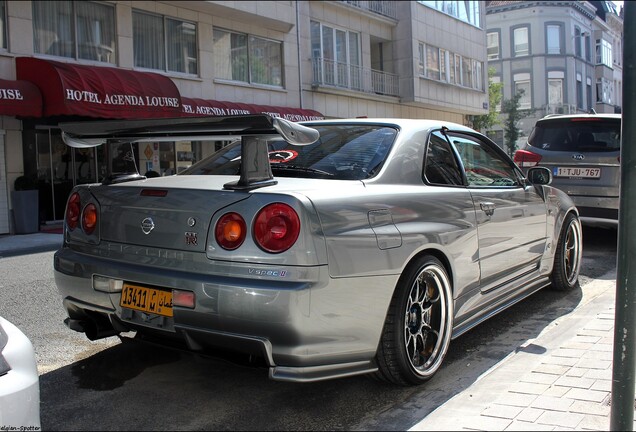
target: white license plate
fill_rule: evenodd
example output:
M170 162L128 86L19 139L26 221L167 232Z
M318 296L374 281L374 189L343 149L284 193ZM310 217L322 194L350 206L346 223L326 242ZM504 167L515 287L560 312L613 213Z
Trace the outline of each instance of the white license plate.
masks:
M601 178L601 168L585 167L555 167L552 174L556 177L586 178Z

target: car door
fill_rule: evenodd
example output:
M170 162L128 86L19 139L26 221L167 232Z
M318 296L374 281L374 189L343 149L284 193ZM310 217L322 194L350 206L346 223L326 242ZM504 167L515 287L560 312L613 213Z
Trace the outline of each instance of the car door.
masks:
M538 271L540 260L544 252L546 243L546 206L542 197L538 194L533 186L526 184L521 173L511 160L493 143L481 137L468 134L449 133L448 136L459 155L466 178L467 185L473 200L477 222L481 279L481 291L485 292L502 287L507 282L532 272Z

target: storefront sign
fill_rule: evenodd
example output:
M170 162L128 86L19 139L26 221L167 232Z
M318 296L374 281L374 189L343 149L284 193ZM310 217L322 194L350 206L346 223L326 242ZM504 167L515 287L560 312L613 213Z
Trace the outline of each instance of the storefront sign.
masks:
M41 116L42 110L42 98L39 89L34 85L26 81L0 80L0 115L4 115L24 117L37 117Z
M259 114L267 114L273 117L280 117L295 122L299 121L320 120L325 119L322 114L314 110L301 109L297 108L277 107L221 101L209 100L181 97L182 113L185 116L223 116L236 115Z
M169 78L162 75L148 72L140 72L110 67L90 66L27 57L16 58L16 67L18 76L35 84L42 93L44 101L43 116L73 115L108 118L133 118L178 117L182 111L180 95L175 85Z

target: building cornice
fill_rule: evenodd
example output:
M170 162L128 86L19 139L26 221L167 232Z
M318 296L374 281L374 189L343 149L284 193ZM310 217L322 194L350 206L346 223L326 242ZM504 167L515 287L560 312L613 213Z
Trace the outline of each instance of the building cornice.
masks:
M587 19L594 19L596 16L596 9L587 2L575 1L489 1L486 6L486 13L487 15L509 11L525 9L536 7L571 7L584 15Z

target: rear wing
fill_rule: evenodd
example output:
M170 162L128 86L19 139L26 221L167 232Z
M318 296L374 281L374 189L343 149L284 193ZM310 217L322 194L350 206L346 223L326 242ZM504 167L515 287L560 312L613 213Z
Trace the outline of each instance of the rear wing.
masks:
M137 120L112 120L69 123L61 123L62 137L66 144L75 148L89 148L108 143L162 142L184 140L232 140L241 137L241 158L240 177L238 181L225 184L225 189L238 190L249 190L278 183L272 174L268 153L267 140L280 137L290 144L300 146L312 144L319 139L319 131L278 117L262 114L221 117L185 118ZM103 183L104 185L146 178L137 173L132 175L117 176L109 175Z

